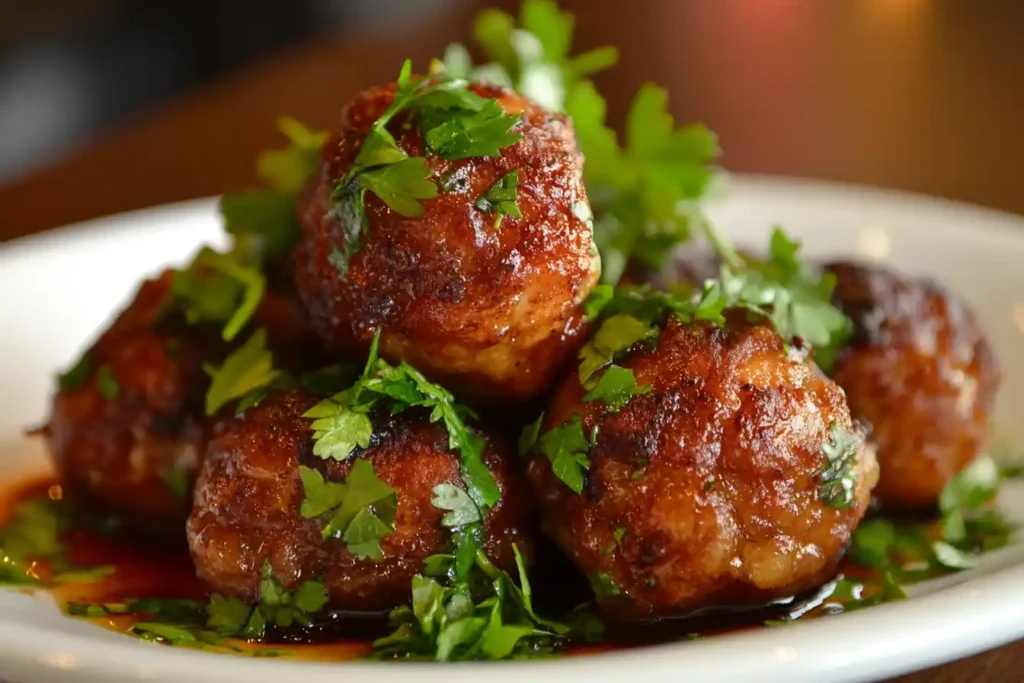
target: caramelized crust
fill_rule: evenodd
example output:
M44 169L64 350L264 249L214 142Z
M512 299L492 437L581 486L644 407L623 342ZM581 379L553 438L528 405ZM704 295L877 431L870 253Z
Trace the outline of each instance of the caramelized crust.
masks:
M872 427L870 438L876 445L882 475L875 495L889 508L919 508L934 505L944 485L986 447L989 413L993 409L1000 378L994 353L969 306L934 283L906 278L883 268L836 262L827 267L838 279L833 301L854 321L854 338L841 353L835 366L834 379L845 389L852 414Z
M461 486L458 454L449 451L445 429L427 421L425 413L415 410L392 417L385 412L374 416L374 432L370 446L353 454L371 461L377 477L397 491L395 531L381 539L382 562L356 559L341 541L321 536L324 518L304 519L299 513L304 494L299 475L299 464L317 469L329 481L344 481L353 462L326 461L313 455L310 420L301 416L318 400L295 391L274 394L240 417L229 417L218 422L197 484L195 505L188 523L189 543L198 574L215 591L252 601L257 598L259 575L265 563L269 563L276 578L291 588L310 578L322 580L328 587L333 607L356 610L381 610L408 603L411 577L422 571L425 557L449 551L450 532L440 524L444 511L432 505L433 488L442 482ZM529 555L533 547L524 529L528 508L525 486L507 465L494 441L489 440L484 456L502 493L501 502L487 513L484 527L486 552L497 565L511 571L515 565L512 543Z
M203 369L204 363L220 363L229 350L213 326L187 324L173 307L173 271L167 270L157 278L144 281L134 299L87 352L91 371L82 385L54 395L50 420L43 432L69 496L93 512L118 516L128 523L154 530L180 532L191 507L191 489L209 433L203 406L210 379ZM267 292L251 324L266 329L275 358L288 367L306 367L323 355L295 299ZM99 388L100 367L116 380L117 396L107 398Z
M672 318L652 351L640 345L618 364L633 370L638 385L651 385L651 393L635 397L617 414L609 413L602 402L581 402L585 393L575 375L568 378L556 394L544 424L545 431L581 414L585 434L598 433L589 455L591 463L583 494L576 494L554 477L546 456L534 454L527 475L540 505L544 530L591 579L604 574L622 594L598 598L601 609L617 617L633 619L683 615L707 607L753 605L816 587L832 576L852 532L865 512L878 474L874 456L858 436L857 475L853 504L847 509L832 508L819 499L820 471L826 460L822 450L833 423L846 430L853 429L842 391L811 366L788 357L782 341L769 327L731 318L725 329L704 323L685 325Z
M472 85L481 96L497 98L507 111L523 112L517 131L523 138L496 157L449 161L429 155L426 163L443 186L436 198L424 201L425 215L409 219L392 211L372 193L367 193L368 229L344 276L332 262L332 252L345 252L344 233L355 230L332 210L331 193L357 155L370 126L391 105L394 85L364 92L343 113L341 131L323 148L324 164L298 208L303 235L295 258L296 283L316 329L332 349L351 357L364 357L376 329L382 329L381 354L391 361L405 360L453 390L472 396L520 401L542 393L580 344L583 325L580 305L599 278L599 260L589 224L580 217L587 200L581 177L582 162L570 124L563 116L550 114L515 94L492 86ZM519 170L518 204L523 217L506 216L496 231L493 216L477 209L476 202L499 178ZM404 127L401 114L390 127L400 146L412 156L424 154L418 129Z

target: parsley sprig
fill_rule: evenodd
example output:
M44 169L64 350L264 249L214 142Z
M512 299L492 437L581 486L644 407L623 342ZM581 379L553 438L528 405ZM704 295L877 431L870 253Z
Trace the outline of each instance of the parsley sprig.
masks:
M397 500L396 492L376 476L372 465L368 460L356 459L344 483L327 482L317 470L303 466L298 467L305 497L299 510L302 517L308 519L316 518L330 514L322 530L324 538L335 538L344 542L348 550L358 559L369 559L379 563L383 556L380 540L393 532Z
M187 267L175 272L172 288L174 298L183 311L189 324L216 323L223 324L222 336L225 341L233 341L244 328L258 307L266 288L266 280L257 265L247 262L247 256L239 249L224 254L204 246Z
M1000 482L1000 472L993 460L987 456L980 456L944 487L939 499L941 518L937 525L900 523L881 518L870 519L862 523L854 533L852 551L853 559L863 565L890 572L898 581L911 582L977 566L978 554L1008 545L1018 527L1005 518L994 505Z
M515 170L499 178L476 202L477 208L483 212L494 215L494 229L499 231L505 215L517 218L521 218L521 214L517 200L518 194L519 172Z
M849 508L853 501L856 481L856 460L859 444L857 436L843 428L834 421L830 427L829 440L823 443L821 447L826 459L819 473L820 484L819 497L824 503L832 507L842 509Z
M368 227L365 205L367 192L373 193L393 211L407 217L420 217L424 211L423 201L437 196L438 188L425 157L410 157L398 144L388 127L397 115L406 112L419 127L427 151L449 160L500 155L501 150L516 143L522 135L512 132L522 116L506 113L497 100L485 98L468 89L466 81L445 77L413 79L411 61L407 60L400 71L392 104L372 125L352 166L336 187L332 199L345 231L344 242L332 254L332 262L342 273L346 272L351 257L358 252Z
M389 403L391 415L413 408L429 409L429 421L443 423L448 433L450 448L459 452L461 461L461 474L469 495L483 509L492 507L500 497L500 492L483 459L484 440L469 429L465 421L477 418L472 410L455 402L454 397L443 387L428 380L415 368L404 362L394 367L379 357L378 352L380 333L374 339L362 376L348 388L322 401L304 414L313 420L311 427L314 431L314 454L322 458L342 461L351 457L356 448L368 448L373 431L370 413L383 401Z

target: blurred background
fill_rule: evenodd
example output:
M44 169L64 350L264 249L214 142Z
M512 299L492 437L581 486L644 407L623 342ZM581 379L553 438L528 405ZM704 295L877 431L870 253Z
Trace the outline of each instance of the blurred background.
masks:
M517 0L37 0L0 0L0 237L4 238L93 216L245 186L254 180L252 161L257 150L278 144L272 120L288 113L317 126L331 126L341 106L360 89L393 78L404 57L413 57L422 68L452 40L468 40L472 16L483 5L516 11ZM613 43L621 48L621 64L596 79L611 103L611 119L620 125L632 94L645 79L667 86L677 120L701 120L719 133L729 170L820 177L938 194L1024 213L1017 168L1024 146L1018 123L1024 113L1024 40L1024 3L1016 1L858 0L562 0L577 16L577 49ZM51 205L46 212L34 211L41 201ZM75 189L56 196L55 185Z

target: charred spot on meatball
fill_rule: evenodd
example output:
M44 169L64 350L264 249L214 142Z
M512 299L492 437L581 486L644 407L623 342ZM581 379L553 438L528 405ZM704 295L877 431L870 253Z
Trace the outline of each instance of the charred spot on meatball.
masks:
M423 215L410 218L388 207L374 192L364 193L365 222L341 210L332 195L353 165L373 125L394 101L396 85L365 91L343 111L341 130L324 147L322 168L300 200L299 214L302 236L294 258L296 283L318 333L332 350L351 358L364 357L376 330L381 330L381 355L392 361L405 360L460 394L516 402L542 394L582 342L584 324L581 305L598 280L600 264L585 206L588 201L582 180L582 162L568 118L547 112L511 91L487 85L470 85L471 92L496 101L505 112L520 116L512 132L520 138L495 156L447 159L426 149L421 129L403 112L387 126L402 152L413 157L425 156L426 181L437 185L437 196L422 201ZM512 174L517 176L517 210L496 221L494 204L480 200ZM351 235L362 233L358 252L347 243Z
M325 584L334 608L357 610L383 610L407 603L411 578L422 571L425 558L450 550L451 532L441 524L445 511L432 504L438 484L461 486L459 455L450 450L445 428L429 422L429 413L417 408L392 417L387 410L373 412L373 436L368 448L355 450L350 458L341 462L314 456L310 420L302 415L319 400L298 391L276 392L243 414L218 421L197 483L195 504L187 526L189 543L198 574L215 591L251 602L256 601L261 573L267 564L273 576L289 589L314 578ZM380 561L355 554L340 538L324 537L324 516L308 518L301 513L305 494L299 466L315 469L326 482L346 482L358 462L369 462L376 477L395 492L393 531L380 538ZM496 565L507 570L515 567L514 544L527 553L533 548L524 528L528 509L525 486L507 464L499 445L489 438L483 456L502 494L500 502L487 512L483 526L485 551Z
M542 434L578 422L584 441L572 447L587 452L579 494L555 474L550 455L534 447L527 474L540 508L543 529L591 580L601 610L620 619L642 619L686 615L707 607L751 606L816 587L832 576L853 531L865 513L878 472L874 457L853 425L841 390L812 366L791 358L782 339L768 325L748 323L745 316L730 313L723 328L705 322L684 324L674 317L666 324L653 349L640 342L615 365L631 372L637 389L625 404L586 399L588 392L574 374L558 390L546 414ZM825 448L838 449L838 436L850 447L847 498L833 500L826 496L826 472L832 460Z
M852 415L870 426L870 440L876 445L881 474L875 494L884 507L895 509L927 509L935 504L943 487L986 446L989 415L994 406L1000 377L993 349L968 305L933 282L902 276L885 268L840 262L825 266L838 280L832 299L853 321L853 337L837 358L832 376L845 391Z

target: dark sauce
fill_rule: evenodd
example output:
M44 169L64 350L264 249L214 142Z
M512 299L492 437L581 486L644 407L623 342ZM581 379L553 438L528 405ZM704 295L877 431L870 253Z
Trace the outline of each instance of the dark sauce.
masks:
M82 517L74 519L65 539L66 560L83 567L109 566L112 573L93 582L58 585L48 590L59 603L98 604L121 603L139 599L183 599L207 602L211 596L208 587L196 576L184 538L160 537ZM764 627L766 623L798 616L805 618L822 614L821 604L828 591L824 589L754 607L708 609L680 618L625 624L606 623L606 632L600 643L565 643L561 651L569 656L726 634ZM337 610L318 613L308 627L283 629L270 626L263 642L232 642L229 651L245 654L266 654L301 659L341 661L365 657L371 652L373 640L390 632L386 612L363 613ZM561 553L539 535L538 564L530 571L535 603L542 614L564 614L593 598L587 582ZM63 495L59 483L50 476L23 482L0 493L0 525L8 519L18 503L44 497L59 501ZM145 619L133 614L110 614L89 620L116 631L131 633L134 624ZM44 582L53 576L43 562L32 570ZM844 573L868 577L870 570L845 565Z

